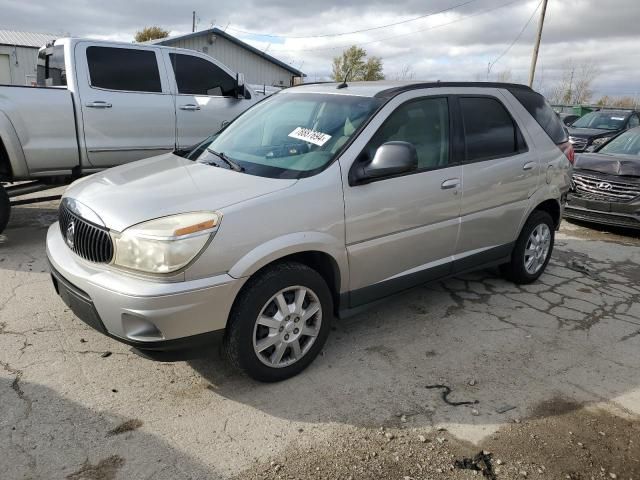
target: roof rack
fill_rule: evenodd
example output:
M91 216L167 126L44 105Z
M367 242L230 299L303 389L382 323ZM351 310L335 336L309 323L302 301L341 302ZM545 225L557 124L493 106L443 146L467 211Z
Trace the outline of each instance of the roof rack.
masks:
M521 84L494 82L444 82L438 81L436 82L425 82L409 84L401 86L389 88L381 91L376 94L375 97L380 98L390 98L404 92L417 89L430 88L457 87L475 87L494 88L519 89L533 91L531 88L525 85Z

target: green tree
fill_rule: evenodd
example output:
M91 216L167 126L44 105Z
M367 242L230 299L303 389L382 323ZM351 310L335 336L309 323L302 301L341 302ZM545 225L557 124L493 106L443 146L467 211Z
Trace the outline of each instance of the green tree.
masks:
M382 60L378 57L368 57L365 50L354 45L343 52L341 56L333 58L333 69L331 77L335 81L363 81L384 80Z
M145 42L151 40L159 39L168 37L169 31L165 30L158 26L153 26L149 27L145 27L141 30L137 31L135 35L135 41L140 43Z

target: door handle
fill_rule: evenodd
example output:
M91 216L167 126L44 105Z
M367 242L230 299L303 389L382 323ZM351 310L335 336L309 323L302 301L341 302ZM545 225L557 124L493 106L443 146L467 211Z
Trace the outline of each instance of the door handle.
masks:
M199 106L195 104L186 104L179 107L182 110L191 111L195 111L200 110L200 106Z
M460 180L457 178L451 178L453 179L448 179L444 181L441 185L441 189L443 189L443 190L456 188L460 185Z
M537 164L536 162L530 161L532 162L528 162L523 165L523 170L532 170Z
M104 101L94 101L86 104L86 107L93 108L112 108L112 104Z

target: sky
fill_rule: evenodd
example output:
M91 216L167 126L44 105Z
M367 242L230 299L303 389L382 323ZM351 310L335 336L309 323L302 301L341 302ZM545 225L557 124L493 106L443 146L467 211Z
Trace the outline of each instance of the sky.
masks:
M196 10L198 31L217 26L306 73L309 81L327 80L331 72L331 60L350 45L362 46L368 54L382 58L385 76L389 79L406 78L417 80L497 80L510 77L511 81L526 84L541 6L541 0L328 0L305 2L298 0L192 1L111 0L100 2L85 0L0 0L0 29L29 31L132 42L135 32L144 26L159 25L175 35L191 32L192 10ZM534 87L542 92L550 90L572 65L595 64L599 73L594 82L595 98L603 95L640 97L640 0L549 0Z

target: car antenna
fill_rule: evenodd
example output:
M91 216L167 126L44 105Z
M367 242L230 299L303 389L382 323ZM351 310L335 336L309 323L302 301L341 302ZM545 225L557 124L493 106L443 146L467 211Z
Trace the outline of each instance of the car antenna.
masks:
M351 72L353 67L351 67L346 73L344 79L336 88L338 89L342 89L348 87L347 82L347 80Z

